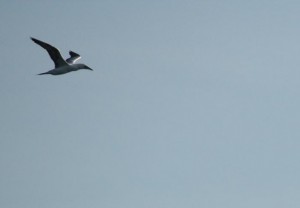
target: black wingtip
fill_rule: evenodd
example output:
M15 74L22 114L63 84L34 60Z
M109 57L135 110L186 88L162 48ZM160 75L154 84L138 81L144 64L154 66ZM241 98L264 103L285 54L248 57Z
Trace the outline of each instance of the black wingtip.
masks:
M71 57L76 57L81 56L79 54L74 52L70 50L69 53Z
M40 41L35 38L31 37L30 38L31 40L36 43Z

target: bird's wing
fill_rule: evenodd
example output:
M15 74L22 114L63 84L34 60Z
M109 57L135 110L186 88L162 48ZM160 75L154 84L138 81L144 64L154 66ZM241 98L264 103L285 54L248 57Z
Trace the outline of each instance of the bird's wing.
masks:
M66 62L69 64L73 64L82 57L78 54L72 51L69 51L70 56L67 60L66 58Z
M55 68L68 65L68 64L62 57L58 49L52 46L51 45L41 41L34 38L31 38L34 42L42 47L47 50L48 53L53 61L55 65Z

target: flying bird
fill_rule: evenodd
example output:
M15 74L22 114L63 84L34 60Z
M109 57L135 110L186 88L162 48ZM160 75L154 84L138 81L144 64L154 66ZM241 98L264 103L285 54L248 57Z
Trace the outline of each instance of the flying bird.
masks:
M65 60L63 58L60 53L58 49L54 47L49 44L39 40L31 37L31 40L46 50L54 63L54 69L50 70L50 71L38 74L39 75L49 74L54 75L60 75L75 71L82 69L87 69L93 71L92 69L84 64L78 63L74 63L77 61L81 58L81 56L73 51L69 51L70 57Z

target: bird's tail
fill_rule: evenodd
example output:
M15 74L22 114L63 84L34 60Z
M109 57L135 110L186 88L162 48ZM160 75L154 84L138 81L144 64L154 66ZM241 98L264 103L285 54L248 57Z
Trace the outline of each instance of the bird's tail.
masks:
M49 72L47 72L38 74L36 75L40 75L51 74Z

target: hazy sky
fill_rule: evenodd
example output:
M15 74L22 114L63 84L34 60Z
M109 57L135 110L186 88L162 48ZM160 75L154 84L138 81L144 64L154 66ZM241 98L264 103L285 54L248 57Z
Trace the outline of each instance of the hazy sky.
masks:
M31 1L2 0L0 6L1 31L0 40L1 69L0 74L0 207L7 208L216 208L265 208L300 207L299 197L300 193L300 129L300 1L292 0L153 0ZM70 49L82 55L81 60L95 71L83 70L59 76L37 76L36 74L52 69L53 64L45 50L31 41L31 36L49 43L59 48L63 56L67 57Z

